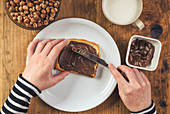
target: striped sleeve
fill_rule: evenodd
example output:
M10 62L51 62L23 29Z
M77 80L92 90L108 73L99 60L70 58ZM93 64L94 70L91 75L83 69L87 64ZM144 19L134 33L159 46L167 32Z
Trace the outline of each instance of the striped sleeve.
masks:
M141 111L135 112L131 112L131 114L157 114L155 106L155 104L152 99L152 104L147 108Z
M0 109L0 114L25 114L27 111L30 103L30 99L33 97L34 97L38 96L41 92L38 88L26 80L22 77L22 74L20 74L18 78L16 83L15 84L8 97L1 110Z

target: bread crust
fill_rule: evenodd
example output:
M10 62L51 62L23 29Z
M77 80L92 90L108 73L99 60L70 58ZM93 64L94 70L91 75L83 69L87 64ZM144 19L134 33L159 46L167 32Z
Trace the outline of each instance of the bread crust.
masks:
M72 41L75 41L89 44L91 46L95 49L96 49L96 51L99 56L100 57L101 57L100 52L99 45L93 42L88 41L83 39L69 39L67 45ZM61 71L66 71L60 67L59 62L59 58L57 58L56 68ZM95 77L97 70L98 65L96 62L94 74L92 75L93 79ZM78 72L74 71L70 71L68 72L77 73L78 75ZM61 52L60 51L60 53L61 53ZM91 76L90 76L90 77L91 77Z

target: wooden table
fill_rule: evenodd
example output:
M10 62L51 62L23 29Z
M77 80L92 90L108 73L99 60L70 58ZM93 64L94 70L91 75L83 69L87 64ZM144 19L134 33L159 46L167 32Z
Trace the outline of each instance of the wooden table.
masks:
M162 43L162 50L159 62L159 66L154 72L150 72L144 71L151 83L152 87L152 97L156 104L156 108L159 114L170 114L170 86L169 88L170 80L169 66L170 64L170 33L169 35L170 27L170 0L143 0L144 4L143 12L140 18L145 24L147 26L141 31L139 31L132 26L120 26L113 24L107 20L103 14L102 9L102 0L62 0L61 10L58 16L57 20L70 17L75 17L84 18L95 22L100 25L108 31L114 39L117 44L120 51L121 55L122 64L125 64L125 57L127 46L129 40L132 35L141 35L150 37L150 32L151 27L155 24L160 24L163 28L163 34L158 38ZM26 50L28 45L32 40L34 36L35 31L25 30L15 25L8 17L4 9L3 0L0 0L0 106L1 108L9 94L17 79L19 73L22 73L25 67L26 56L27 54ZM117 88L106 101L97 107L88 111L82 112L80 113L95 114L128 114L129 112L120 99ZM49 106L45 103L38 97L31 99L31 104L29 108L28 114L46 114L63 113L67 113L55 109Z

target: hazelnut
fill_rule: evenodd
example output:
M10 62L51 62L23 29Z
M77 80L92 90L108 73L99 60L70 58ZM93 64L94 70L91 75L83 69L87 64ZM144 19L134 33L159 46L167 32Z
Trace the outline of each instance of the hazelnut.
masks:
M11 13L12 18L14 15L15 17L15 13Z
M39 2L38 1L34 1L34 4L38 4Z
M26 4L24 3L26 2L22 1L20 2L20 6L22 6Z
M33 11L33 15L37 15L37 13L38 11L34 12Z
M43 27L44 23L44 22L42 21L41 23Z
M51 13L56 13L55 9L53 7L51 10Z
M29 18L26 16L23 17L24 20Z
M15 6L15 3L12 1L10 1L10 5L13 6Z
M45 1L45 5L46 3L48 6L49 2L50 1Z
M16 13L17 12L18 12L19 9L17 5L15 8Z
M37 27L38 26L36 22L35 24L34 22L33 27Z
M45 14L41 14L41 18L43 19L47 16Z
M10 6L9 2L6 2L6 7L9 8Z
M28 19L31 19L31 15L28 15Z
M25 16L24 12L20 12L21 17L22 16Z
M23 8L23 10L28 10L28 6L24 5Z
M33 23L34 22L30 21L30 25L33 25Z
M31 15L32 18L33 16L33 14L29 14Z
M59 3L58 1L54 3L54 7L58 8L60 3L60 1Z
M21 5L19 8L20 13L21 12L23 11L23 7Z
M52 17L55 17L56 13L50 13L51 18Z
M22 21L22 16L18 16L17 19L18 21Z
M38 5L36 5L36 10L39 11L41 10L41 7Z
M42 8L41 13L45 14L46 12L47 11L43 9Z
M40 18L37 20L38 23L42 22Z
M13 15L18 16L19 16L19 12L18 14L17 12Z
M49 20L52 21L54 20L54 17L50 17Z
M23 22L18 20L18 23L22 23Z
M47 13L50 13L50 7L47 7L46 9Z
M36 10L33 8L29 8L30 13L31 12L34 12Z
M30 24L26 23L26 27L30 27Z
M36 11L35 14L39 15L42 14L38 11Z
M39 27L42 26L42 23L39 22L38 25Z
M37 21L33 18L31 18L31 22L35 23Z
M49 0L49 1L54 3L56 0Z
M53 2L52 4L50 1L49 6L53 6Z
M43 4L42 7L44 9L48 6L45 4Z
M14 11L14 7L10 6L9 11L9 12L13 12Z
M13 20L16 21L17 19L17 17L13 17Z
M44 0L38 0L38 2L42 3Z
M35 16L34 14L34 19L36 19L36 21L39 17L39 15L37 13Z
M42 5L45 3L42 3L38 4L42 7Z
M14 3L18 4L20 1L21 0L14 0Z
M25 14L29 14L29 11L25 10L24 13Z
M29 23L29 19L24 19L24 23Z
M55 11L58 12L58 10L59 9L55 8Z
M48 25L49 24L48 20L44 20L44 25Z
M55 1L57 0L52 0L53 3L57 2Z
M27 4L31 2L30 0L26 0L26 2Z
M30 3L27 4L28 7L33 7L34 5L34 4L30 2Z

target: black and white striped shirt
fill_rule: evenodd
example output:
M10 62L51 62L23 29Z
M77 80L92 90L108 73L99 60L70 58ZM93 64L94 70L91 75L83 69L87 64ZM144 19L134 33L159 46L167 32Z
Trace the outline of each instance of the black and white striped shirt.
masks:
M29 103L30 105L30 100L33 96L34 97L38 96L41 92L38 88L23 78L21 74L20 74L17 81L12 90L5 103L0 111L0 114L24 114L28 111ZM155 104L154 104L152 100L152 104L147 108L141 111L137 112L131 112L131 114L156 114Z
M33 96L34 97L38 96L41 92L39 89L29 82L23 78L21 74L20 74L17 81L12 90L5 103L2 108L0 112L0 114L2 113L3 114L23 114L27 112L30 102L30 100Z
M155 106L155 104L152 99L152 104L147 108L143 110L136 112L131 112L131 114L157 114Z

